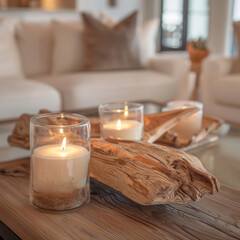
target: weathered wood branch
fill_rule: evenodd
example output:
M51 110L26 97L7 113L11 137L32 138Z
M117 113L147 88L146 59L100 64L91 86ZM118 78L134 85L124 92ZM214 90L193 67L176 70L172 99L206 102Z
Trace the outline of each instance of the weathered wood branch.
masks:
M208 194L213 194L219 190L219 184L216 178L205 170L200 161L195 157L178 150L162 146L141 142L96 139L92 139L91 165L90 170L91 177L107 185L123 194L132 200L140 204L147 205L169 203L175 203L182 204L191 201L196 201Z
M195 113L199 111L199 109L197 108L188 108L184 109L180 109L152 114L148 114L144 116L144 132L143 141L145 141L149 143L153 143L154 142L158 139L166 132L173 127L179 122L185 119Z
M219 129L222 125L224 121L222 119L205 116L203 116L202 123L202 128L198 134L189 138L184 138L175 134L170 131L168 131L161 136L155 143L159 144L163 144L163 143L171 146L182 147L188 146L192 144L197 143L201 141L207 137L212 131Z

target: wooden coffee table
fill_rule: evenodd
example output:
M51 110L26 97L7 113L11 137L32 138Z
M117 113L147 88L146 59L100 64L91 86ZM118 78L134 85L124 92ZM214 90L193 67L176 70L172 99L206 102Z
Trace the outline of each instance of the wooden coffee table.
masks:
M2 163L0 165L0 220L3 224L0 225L0 235L2 234L3 239L21 239L56 239L60 240L73 239L239 239L240 235L240 192L222 186L220 193L213 196L207 197L196 203L192 203L187 205L171 205L141 206L129 200L119 193L100 183L93 181L91 184L91 199L90 203L81 207L75 212L63 214L52 214L40 212L31 205L29 201L28 191L29 177L29 158L20 160ZM4 238L12 234L10 238Z
M240 191L222 185L220 192L212 196L206 197L198 202L194 202L187 205L170 205L142 206L133 202L114 190L104 185L93 180L91 182L91 199L90 203L81 207L75 212L63 214L52 214L40 212L31 205L29 201L28 189L29 179L29 158L20 159L15 161L1 162L1 154L0 157L0 238L13 240L16 239L55 239L116 239L240 239ZM196 155L201 154L206 158L204 149L196 153ZM214 174L218 177L219 171L213 169ZM209 150L218 152L219 148ZM94 115L94 111L90 115Z

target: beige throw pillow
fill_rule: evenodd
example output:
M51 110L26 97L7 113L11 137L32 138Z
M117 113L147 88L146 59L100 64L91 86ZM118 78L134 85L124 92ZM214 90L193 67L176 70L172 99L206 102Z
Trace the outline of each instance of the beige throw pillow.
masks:
M112 28L107 26L89 14L85 13L82 14L85 28L84 35L84 43L85 47L84 52L84 70L108 70L131 69L137 69L142 67L140 48L139 41L139 32L137 12L135 12L117 24Z
M73 23L64 23L56 21L53 21L54 44L52 64L52 74L58 74L62 73L78 71L82 68L83 50L83 25L80 23L71 22Z
M52 48L52 27L50 23L34 23L20 22L17 27L16 35L21 58L22 62L23 70L27 77L33 77L50 73L51 66Z
M140 31L140 44L142 56L143 63L146 65L149 58L156 54L157 48L157 34L159 30L159 18L153 18L142 23ZM117 23L115 20L105 13L101 12L99 17L101 21L101 22L105 24L111 28L113 28Z
M238 22L234 22L233 25L235 37L236 44L238 49L238 56L236 60L233 68L233 72L236 73L240 73L240 21Z
M1 18L0 21L0 79L7 80L5 79L15 78L22 79L23 74L22 69L20 58L17 45L15 39L14 33L15 25L16 24L15 20L8 18Z

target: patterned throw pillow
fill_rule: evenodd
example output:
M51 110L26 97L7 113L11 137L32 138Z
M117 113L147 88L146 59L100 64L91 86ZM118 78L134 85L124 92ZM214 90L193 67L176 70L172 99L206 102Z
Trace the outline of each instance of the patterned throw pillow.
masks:
M85 13L82 14L85 29L84 38L84 70L90 71L95 70L110 70L133 69L138 69L142 67L141 54L140 48L139 33L138 15L136 11L129 16L121 21L113 27L111 28L95 18L92 15Z

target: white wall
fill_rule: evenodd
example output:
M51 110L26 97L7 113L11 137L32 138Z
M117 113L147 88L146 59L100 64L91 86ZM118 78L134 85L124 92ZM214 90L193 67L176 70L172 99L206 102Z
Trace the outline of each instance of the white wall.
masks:
M117 6L113 7L109 6L108 1L109 0L78 0L77 5L78 10L81 11L87 11L92 13L93 14L97 17L102 10L104 12L116 20L119 20L135 10L140 9L141 9L141 0L116 0L117 2Z
M233 0L210 0L210 19L209 36L209 40L208 44L210 49L213 54L228 55L230 55L231 50L232 36L232 16Z

